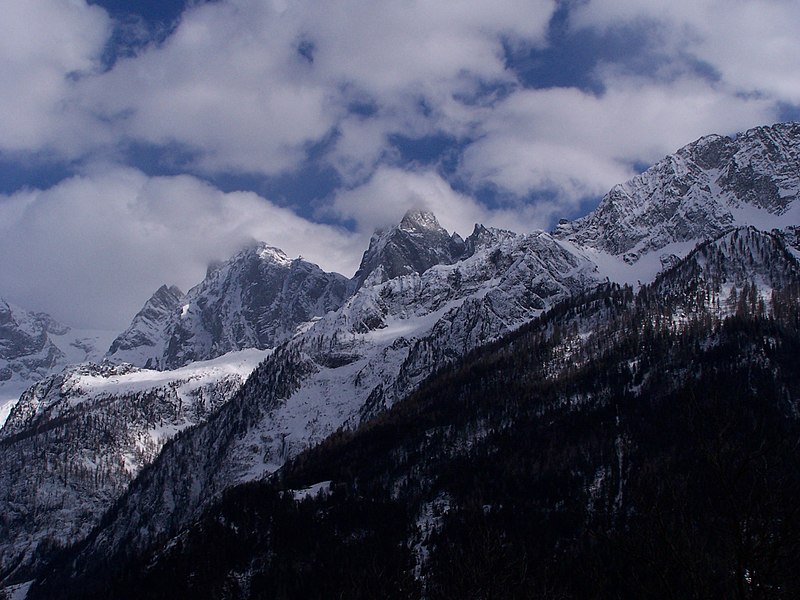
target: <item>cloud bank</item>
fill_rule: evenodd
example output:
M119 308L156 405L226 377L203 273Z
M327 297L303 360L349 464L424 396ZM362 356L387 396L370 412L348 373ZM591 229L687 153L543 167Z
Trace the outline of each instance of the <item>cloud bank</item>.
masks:
M800 112L799 5L789 0L600 1L519 0L431 2L424 0L225 0L189 3L172 31L108 56L125 24L85 0L0 0L0 79L0 159L6 166L59 164L73 175L53 186L33 181L0 197L0 293L22 305L49 311L73 324L122 325L160 283L173 281L185 288L201 279L207 260L227 257L249 238L257 238L350 275L373 227L395 222L408 207L433 208L445 226L467 235L475 221L513 229L547 227L557 218L571 215L647 165L706 133L732 133ZM331 174L331 184L310 201L247 191L247 185L221 185L227 178L289 178L298 190L309 167ZM518 61L571 56L586 40L596 49L571 82L549 87L525 73ZM605 42L626 39L629 52L603 54ZM569 72L575 65L556 62L541 64L537 72ZM416 143L411 150L396 140ZM427 140L446 140L440 148Z
M4 292L26 308L47 311L66 323L80 327L122 330L148 297L163 283L176 284L185 291L201 280L210 261L226 259L252 240L266 240L293 256L301 255L329 270L343 270L350 276L355 270L363 239L336 227L312 223L249 192L224 193L191 176L149 177L134 169L106 167L71 178L47 190L22 191L0 199L0 281L4 281Z

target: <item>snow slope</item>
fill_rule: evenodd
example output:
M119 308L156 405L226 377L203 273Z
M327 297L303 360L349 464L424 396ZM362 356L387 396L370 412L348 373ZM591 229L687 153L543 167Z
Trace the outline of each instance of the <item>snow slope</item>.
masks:
M150 363L161 368L178 366L236 348L277 346L230 401L164 449L117 507L116 518L93 539L86 553L142 548L163 535L173 535L230 486L270 475L288 459L343 427L354 427L403 399L438 367L521 326L558 302L608 280L631 284L650 283L660 271L677 269L678 279L703 276L707 301L720 303L755 273L758 293L766 295L780 276L769 271L771 252L797 238L800 126L791 124L752 130L734 139L711 135L687 146L634 179L611 190L594 213L549 232L520 234L477 226L466 240L443 229L430 212L411 211L397 227L375 234L354 279L349 281L262 244L246 250L216 269L145 332L153 350ZM55 423L87 407L100 409L107 398L163 398L167 402L155 411L145 407L144 428L152 441L185 427L175 411L194 404L178 391L186 382L136 389L135 370L124 373L105 366L110 374L88 373L98 394L86 401L62 392L51 400L43 387L9 418L9 431L23 437L43 423ZM50 467L34 457L24 468L16 467L22 480ZM754 259L733 261L726 272L719 271L716 264L732 254ZM693 251L697 244L712 239L722 240L704 255ZM86 531L79 527L63 534L59 541L75 540ZM8 554L30 556L24 546L9 546ZM749 224L761 230L777 228L775 235L740 228ZM140 375L151 383L156 374ZM149 334L164 331L160 341ZM91 418L106 418L102 409Z
M66 366L99 359L115 333L107 331L83 330L71 328L58 322L47 314L31 312L0 299L0 428L22 392L36 382L47 376L58 372Z
M572 243L572 249L597 262L601 271L613 280L630 282L651 280L656 272L673 264L701 241L711 239L736 227L754 226L762 230L783 229L800 223L800 203L796 201L800 190L800 123L788 123L752 129L733 138L714 135L703 137L664 159L637 177L615 187L604 197L595 211L575 221L560 223L554 234L555 238Z
M252 349L229 354L210 361L200 362L169 372L138 369L130 365L88 364L68 368L58 375L49 376L23 393L0 432L0 512L4 517L0 523L0 579L36 564L37 555L67 544L86 535L142 468L154 460L166 442L181 431L206 420L235 394L252 371L269 352Z
M151 298L126 331L111 346L106 358L116 363L129 362L138 366L162 369L173 369L198 360L207 360L235 350L250 348L268 349L291 337L300 325L341 306L349 292L349 282L343 275L325 272L316 265L300 259L291 259L280 250L261 243L245 249L226 262L209 269L205 279L182 297L176 289L162 288Z

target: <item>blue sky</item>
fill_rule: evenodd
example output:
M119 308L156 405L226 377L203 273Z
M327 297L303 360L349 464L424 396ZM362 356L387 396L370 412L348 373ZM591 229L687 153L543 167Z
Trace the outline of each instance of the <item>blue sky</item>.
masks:
M0 296L27 308L45 310L71 325L121 329L160 283L175 283L185 289L201 280L208 261L225 258L251 239L262 240L351 276L373 229L395 222L411 207L432 208L446 228L467 235L475 222L522 231L551 227L560 217L573 218L590 210L604 193L674 150L707 133L731 134L759 125L800 118L800 4L791 0L516 0L431 2L427 0L217 0L213 2L162 0L0 0L4 15L0 31L0 215Z

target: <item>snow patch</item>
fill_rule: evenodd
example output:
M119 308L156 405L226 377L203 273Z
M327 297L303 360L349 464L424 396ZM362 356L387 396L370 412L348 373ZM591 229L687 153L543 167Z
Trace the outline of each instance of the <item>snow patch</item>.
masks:
M5 399L0 398L0 428L1 430L6 421L10 413L18 401L18 397L15 398Z
M7 600L25 600L34 581L29 581L24 583L9 586L0 590L0 593L4 593Z
M328 480L326 481L319 482L305 488L294 490L289 490L295 501L302 501L308 498L316 498L330 493L332 481Z
M434 499L422 505L417 516L415 532L409 543L415 562L413 574L416 580L421 581L425 586L425 569L430 559L431 549L430 536L441 530L445 517L450 510L451 498L448 494L441 494Z

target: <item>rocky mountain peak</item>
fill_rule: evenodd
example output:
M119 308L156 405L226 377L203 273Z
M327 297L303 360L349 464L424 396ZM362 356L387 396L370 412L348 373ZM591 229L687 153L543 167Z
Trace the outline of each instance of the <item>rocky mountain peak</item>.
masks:
M12 327L24 330L27 334L39 336L43 332L58 335L63 335L67 333L70 328L57 321L48 314L40 312L30 312L9 303L4 299L0 297L0 327Z
M260 243L255 249L256 254L261 260L282 266L289 266L294 261L280 249L268 245L264 243Z
M677 154L684 157L697 164L700 168L708 170L721 168L728 162L735 152L735 142L729 137L713 134L701 138L689 145L679 150Z
M146 303L144 308L149 308L153 310L172 310L183 299L184 294L177 286L163 284Z
M418 209L412 209L407 211L398 226L399 229L409 232L420 231L445 231L433 213L429 211Z
M384 231L379 230L373 235L368 249L364 254L359 268L354 277L356 288L360 288L369 278L371 284L380 283L402 275L421 273L437 264L452 264L463 257L465 248L464 241L456 234L451 235L439 223L433 213L420 210L409 210L398 225Z
M110 340L109 332L89 331L73 329L61 323L46 313L30 311L0 299L0 425L5 417L4 403L15 401L24 390L37 381L60 370L66 365L99 358Z
M214 261L208 265L205 281L229 277L232 271L240 271L262 263L268 267L289 268L293 261L287 254L280 249L269 245L263 242L253 242L242 249L229 259L222 261Z
M59 328L59 324L47 315L25 311L8 303L8 302L0 298L0 359L14 359L41 351L48 343L48 333L53 329L53 333L65 333L67 328Z
M705 136L660 161L643 173L611 189L594 212L576 221L560 223L554 233L557 238L570 241L580 246L625 258L630 265L643 255L676 243L697 242L715 237L732 228L754 223L763 229L782 228L787 225L786 215L794 206L800 190L800 124L789 123L752 129L733 138L717 135Z
M181 290L175 286L162 285L144 305L142 309L136 314L130 326L113 341L107 353L108 357L117 362L127 362L147 367L154 367L157 363L157 355L163 352L165 329L173 312L177 310L183 301L185 296Z
M140 366L162 369L173 369L193 361L213 358L234 350L249 348L265 349L273 347L293 335L298 326L341 306L349 294L348 280L340 274L325 272L316 265L299 258L291 259L281 250L259 242L244 249L227 261L209 270L205 279L185 295L160 289L135 318L130 327L109 351L108 358L116 362L125 361ZM154 312L154 303L163 296L164 300Z
M519 235L511 231L486 226L476 223L472 233L465 239L465 255L470 256L480 249L496 245L515 238Z

